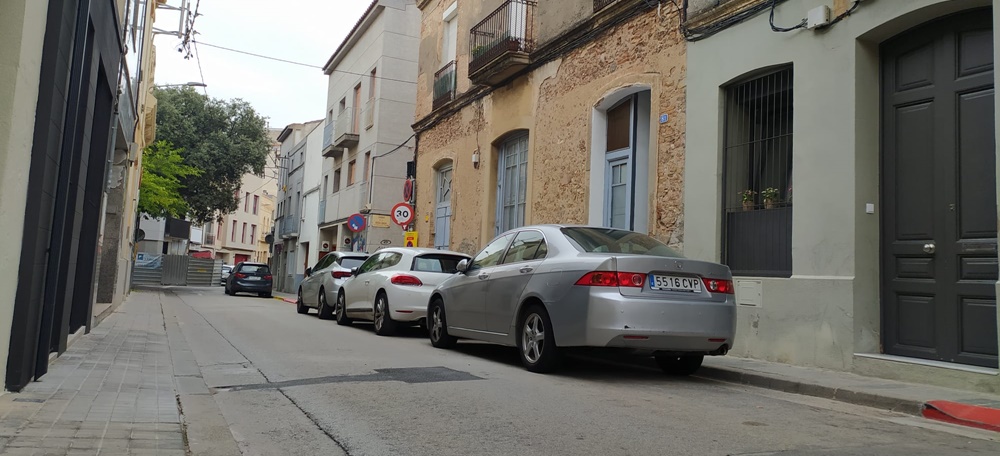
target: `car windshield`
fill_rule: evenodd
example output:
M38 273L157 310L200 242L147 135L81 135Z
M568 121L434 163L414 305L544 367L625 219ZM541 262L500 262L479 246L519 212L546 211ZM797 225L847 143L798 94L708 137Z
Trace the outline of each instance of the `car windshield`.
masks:
M682 255L658 241L644 234L624 230L605 228L574 227L561 229L562 233L567 237L576 248L583 252L592 253L614 253L637 254L654 256L677 257L682 257Z
M452 274L456 272L458 263L464 259L469 259L466 257L454 255L436 254L419 256L415 258L413 263L412 270L420 272L436 272Z
M240 270L241 273L252 274L267 274L270 272L268 266L264 265L243 265Z
M364 257L345 257L341 259L339 264L343 267L348 269L352 269L360 266L368 258Z

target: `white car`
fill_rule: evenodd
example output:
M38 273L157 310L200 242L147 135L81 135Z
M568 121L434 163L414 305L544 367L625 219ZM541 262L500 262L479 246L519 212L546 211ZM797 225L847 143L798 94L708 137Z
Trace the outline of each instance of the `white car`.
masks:
M352 269L359 267L368 258L368 254L347 252L331 252L318 261L316 265L306 269L306 277L298 287L297 310L298 314L307 314L310 308L316 308L318 317L322 319L331 319L333 315L333 309L330 303L335 302L342 285L351 275Z
M423 248L387 248L378 251L365 261L342 286L334 310L338 325L348 325L355 319L373 321L376 335L392 335L401 324L423 324L426 320L427 303L434 289L442 282L456 273L459 261L471 259L467 255L456 252Z

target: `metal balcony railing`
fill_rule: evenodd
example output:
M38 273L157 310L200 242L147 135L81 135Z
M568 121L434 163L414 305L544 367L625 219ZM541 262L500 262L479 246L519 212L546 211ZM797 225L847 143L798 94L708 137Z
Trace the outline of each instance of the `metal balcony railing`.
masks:
M596 12L608 6L613 3L614 3L619 0L594 0L593 5L593 11Z
M452 60L435 73L434 77L433 96L433 102L432 109L437 109L453 100L456 92L456 76L457 62Z
M472 59L470 63L470 74L475 72L494 60L510 53L529 53L533 51L535 46L534 33L534 8L538 3L534 0L505 0L503 4L471 29L470 43Z

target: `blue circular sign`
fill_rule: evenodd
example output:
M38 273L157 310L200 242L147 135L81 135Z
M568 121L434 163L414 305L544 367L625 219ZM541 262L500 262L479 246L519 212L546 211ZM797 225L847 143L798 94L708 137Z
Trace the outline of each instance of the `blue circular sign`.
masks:
M350 230L355 233L364 230L366 223L364 216L360 214L354 214L349 217L347 223Z

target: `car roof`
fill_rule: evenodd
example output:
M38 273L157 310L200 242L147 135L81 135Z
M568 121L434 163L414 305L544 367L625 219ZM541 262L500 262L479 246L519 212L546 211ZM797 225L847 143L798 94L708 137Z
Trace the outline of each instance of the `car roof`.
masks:
M376 253L389 251L387 252L409 253L415 256L429 254L442 254L469 257L469 255L463 253L447 250L443 250L430 248L408 247L390 247L381 249L373 253L372 256Z
M248 262L242 262L238 264L240 265L247 266L262 266L269 267L269 265L264 263Z

